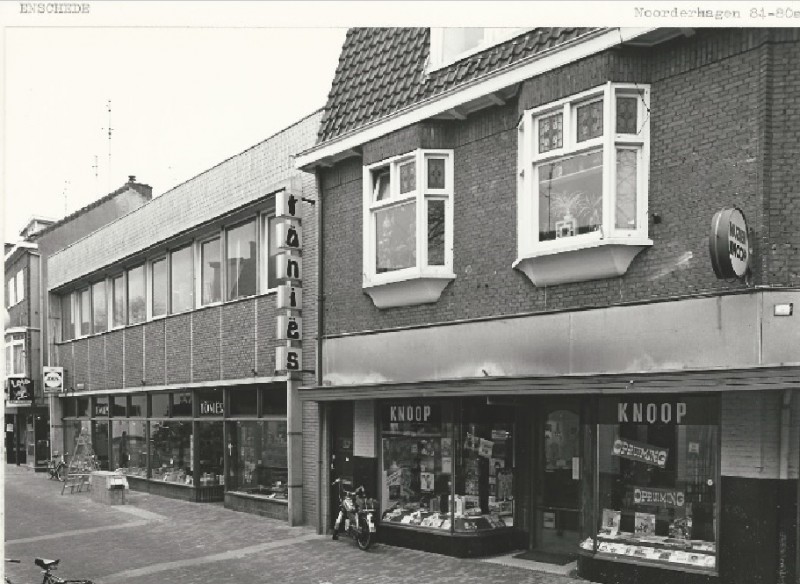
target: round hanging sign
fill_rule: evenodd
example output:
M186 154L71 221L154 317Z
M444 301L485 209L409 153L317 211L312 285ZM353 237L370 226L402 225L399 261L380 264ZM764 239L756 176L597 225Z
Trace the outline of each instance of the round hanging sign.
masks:
M709 242L712 265L717 277L723 279L744 277L750 264L748 233L746 220L741 210L737 208L728 208L717 212L712 219L712 231Z

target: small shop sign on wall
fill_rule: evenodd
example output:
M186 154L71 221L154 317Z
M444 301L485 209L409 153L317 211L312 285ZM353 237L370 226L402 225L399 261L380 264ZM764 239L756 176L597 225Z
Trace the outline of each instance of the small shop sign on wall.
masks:
M716 213L712 219L712 230L709 240L709 244L712 266L717 277L721 279L744 278L749 271L751 260L748 225L742 211L737 208L726 208Z
M43 367L43 376L44 394L59 393L64 391L64 372L63 367L51 367Z
M286 344L276 347L276 372L290 375L302 372L302 244L303 240L299 206L300 198L285 190L276 194L276 239L278 252L276 268L277 278L285 282L278 286L277 301L277 309L282 312L276 317L276 339Z
M27 406L32 405L34 388L32 379L25 377L18 378L7 378L6 383L7 397L6 402L8 405Z

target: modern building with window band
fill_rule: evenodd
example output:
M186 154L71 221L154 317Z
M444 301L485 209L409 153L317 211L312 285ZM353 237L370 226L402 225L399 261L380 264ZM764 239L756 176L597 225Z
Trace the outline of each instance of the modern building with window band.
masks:
M264 141L189 180L54 255L49 261L51 322L58 329L52 365L64 367L65 391L52 397L53 442L72 453L79 436L87 437L102 469L124 471L132 489L198 502L224 501L226 506L300 524L315 516L315 499L303 492L302 449L316 450L313 440L303 440L301 404L295 395L300 384L313 382L315 344L296 334L288 339L279 330L284 318L293 321L292 329L313 340L316 326L314 292L302 293L303 287L315 288L315 245L314 178L294 169L290 154L314 144L321 113L316 112ZM291 195L294 273L286 275L284 246L278 238L287 219L276 208ZM289 282L296 302L290 310L281 307L280 285ZM275 360L291 353L289 368Z
M534 561L577 561L578 575L600 582L796 582L798 570L798 476L800 449L800 269L796 218L800 212L798 149L800 32L782 29L583 29L403 28L349 30L315 146L297 155L298 166L317 175L321 198L320 325L323 358L319 384L301 389L301 398L320 405L321 486L338 476L367 486L381 504L380 538L384 542L466 557L522 549ZM321 488L320 526L332 526L333 496Z

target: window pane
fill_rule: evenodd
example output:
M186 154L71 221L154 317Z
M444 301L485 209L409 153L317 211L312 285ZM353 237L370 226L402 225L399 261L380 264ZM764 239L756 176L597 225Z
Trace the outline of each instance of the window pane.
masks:
M128 294L127 298L128 314L128 323L131 324L142 322L146 319L146 300L145 289L144 266L140 266L128 271Z
M539 152L542 153L563 147L563 114L559 113L554 115L548 116L540 119L538 124L539 134Z
M277 217L270 217L267 219L268 247L267 276L267 287L270 288L277 286L277 257L278 251L276 227L277 223Z
M101 470L109 470L109 425L108 421L94 421L92 424L94 431L92 441L96 460Z
M91 334L91 325L92 321L91 310L91 298L90 291L88 288L79 292L80 329L80 335L86 335Z
M375 211L376 231L376 263L377 273L379 273L416 266L416 203L412 202Z
M381 498L385 503L382 507L382 522L446 531L451 530L453 505L451 505L450 489L455 464L451 407L435 402L420 402L416 405L406 402L401 405L386 405L381 408L382 427L381 432ZM407 410L429 413L425 421L419 419L407 420L405 414ZM465 510L463 505L459 511L463 517Z
M634 97L617 97L616 102L616 133L622 133L633 134L637 133L637 99Z
M193 484L192 447L192 422L164 421L150 422L150 438L152 457L151 463L152 471L152 479L167 482L186 484Z
M603 100L576 107L577 121L577 141L580 142L603 135Z
M110 397L110 412L111 416L118 417L124 417L126 414L126 396L119 396L115 397Z
M5 349L6 361L6 371L13 374L14 369L13 368L12 348L11 345L6 345Z
M98 396L94 398L94 408L93 417L108 417L109 413L109 396Z
M231 464L236 483L235 488L241 491L265 495L284 500L288 498L288 489L287 484L288 476L287 433L285 421L250 421L236 423L234 435L238 444L231 459Z
M13 344L13 372L16 374L25 374L26 372L24 355L25 353L24 347L24 343L19 344Z
M616 186L616 198L615 225L617 229L637 229L636 217L637 211L636 205L637 193L637 151L628 149L618 149L616 171L617 175Z
M191 417L193 413L192 410L192 395L191 391L187 391L183 392L174 392L173 395L172 411L171 416L184 416Z
M373 173L373 197L375 201L381 201L389 198L390 194L390 174L388 168L383 168Z
M151 283L152 305L152 317L161 316L166 315L167 299L167 283L166 260L162 259L151 264Z
M399 164L399 181L400 187L399 192L402 194L416 190L416 166L414 161Z
M602 222L602 150L560 159L556 162L538 165L539 203L539 241L545 241L587 233L598 230Z
M224 484L224 456L223 421L216 422L201 422L197 424L199 448L199 469L198 486L215 486Z
M201 247L201 254L202 304L205 305L211 303L221 301L221 273L220 250L220 241L218 238L203 243Z
M180 250L176 251L171 254L171 313L181 312L192 309L194 304L193 292L192 261L192 247L188 246Z
M428 242L428 265L444 265L445 261L445 200L427 200Z
M107 312L107 307L106 284L104 280L93 285L92 289L93 323L93 329L95 333L103 332L107 330L108 325Z
M23 300L25 296L24 279L24 269L18 272L16 276L16 301L19 302Z
M90 401L88 397L78 397L76 403L76 415L79 417L90 417Z
M154 417L169 417L169 394L165 392L160 392L158 393L154 393L150 395L151 405L150 415Z
M146 417L147 395L134 395L130 397L130 407L128 413L128 417Z
M285 386L277 385L265 387L262 391L262 407L264 415L280 415L285 416L287 413L287 399Z
M124 295L124 287L123 276L121 275L114 278L112 282L113 308L113 318L112 322L113 326L120 326L125 324Z
M75 332L75 326L72 308L72 293L61 297L62 313L62 334L63 340L70 340L74 338Z
M427 158L427 187L431 189L442 189L446 188L445 179L445 159L441 158Z
M227 273L227 299L230 300L256 294L256 255L257 249L255 220L227 231L226 247Z
M257 416L257 400L258 390L254 388L252 389L239 389L230 391L230 415L235 416Z
M113 421L112 426L112 454L111 469L122 469L124 474L135 476L146 477L147 473L147 448L145 432L145 421Z
M14 278L10 278L7 283L7 307L13 306L16 302L15 301L15 283Z

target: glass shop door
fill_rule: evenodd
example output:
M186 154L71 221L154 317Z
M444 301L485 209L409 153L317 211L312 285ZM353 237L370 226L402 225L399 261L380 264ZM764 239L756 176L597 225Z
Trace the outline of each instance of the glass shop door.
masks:
M535 549L548 553L577 555L580 532L581 437L579 407L578 402L546 406L541 410L537 432L538 436L538 464L534 473L537 487L534 524L535 530Z

